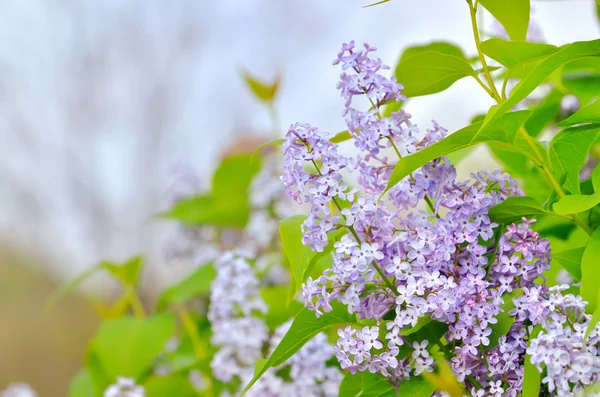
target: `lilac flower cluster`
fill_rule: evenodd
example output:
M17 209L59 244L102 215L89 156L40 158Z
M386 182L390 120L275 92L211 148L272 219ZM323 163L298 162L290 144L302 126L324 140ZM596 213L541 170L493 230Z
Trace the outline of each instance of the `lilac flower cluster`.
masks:
M26 383L12 383L4 390L0 392L0 397L38 397L38 393Z
M145 397L146 393L144 387L137 385L134 379L122 377L119 377L116 384L110 386L106 389L104 393L104 397Z
M257 359L263 358L264 347L270 345L273 350L292 323L283 324L272 336L260 314L265 314L268 308L260 296L259 281L255 275L247 254L237 251L224 254L216 262L217 276L213 283L211 291L211 303L208 316L213 330L212 344L220 348L213 358L211 365L214 376L221 381L228 383L235 378L241 380L242 386L248 383L252 377ZM336 397L342 375L336 367L326 367L326 361L334 356L334 347L328 343L325 334L319 334L286 362L281 367L290 367L290 382L278 376L275 369L269 370L249 391L249 396L305 396Z
M398 158L418 151L445 137L446 131L436 123L424 132L410 122L411 115L401 109L384 118L379 110L384 104L403 99L401 84L380 74L388 67L370 56L375 49L367 45L360 51L352 42L343 46L334 63L342 65L343 72L338 87L346 102L343 114L359 154L355 157L341 155L337 145L329 140L327 134L310 125L295 123L287 132L284 147L286 163L282 180L288 194L297 201L309 204L310 212L302 227L304 243L316 251L330 250L334 264L316 279L308 278L303 287L304 304L318 316L332 310L333 300L342 303L360 319L374 320L376 324L359 329L348 327L339 331L336 355L342 367L353 373L366 370L383 375L395 384L434 368L433 353L445 355L458 378L474 396L517 396L522 388L524 360L532 326L540 324L545 330L530 347L529 355L549 343L542 335L562 335L572 331L555 331L556 318L567 319L575 313L584 317L580 299L572 297L560 300L545 284L534 284L549 267L550 245L531 229L530 221L504 227L491 222L488 210L510 196L522 194L514 180L499 172L479 172L464 180L457 180L456 171L446 157L429 163L405 178L388 192L388 201L379 200L387 185L395 162L388 159L388 153L393 151ZM564 392L574 378L583 385L596 376L582 374L578 365L591 358L579 356L569 363L564 360L548 369L548 390ZM448 327L440 340L407 338L406 331L418 324L439 323ZM499 316L514 298L515 307L508 315L512 325L503 337L493 334ZM355 97L366 97L371 105L365 112L352 107ZM347 231L330 247L328 233L335 230ZM343 175L354 175L359 188L350 188ZM572 349L577 343L564 337L560 342Z

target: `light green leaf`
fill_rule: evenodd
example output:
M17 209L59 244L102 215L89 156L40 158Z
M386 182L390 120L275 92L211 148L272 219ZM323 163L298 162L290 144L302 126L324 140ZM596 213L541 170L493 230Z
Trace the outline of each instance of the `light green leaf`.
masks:
M596 101L578 111L565 120L558 124L560 126L570 126L578 124L596 123L600 123L600 100L596 100Z
M520 64L531 60L537 58L550 55L558 50L556 46L548 44L535 43L522 41L508 41L498 38L492 38L481 43L482 50L485 54L508 68L512 68Z
M300 311L296 316L290 328L279 344L264 364L259 362L256 368L254 377L245 388L240 397L242 397L259 378L265 373L268 368L275 367L285 362L303 346L316 335L332 327L352 324L356 324L355 316L349 314L345 306L339 304L333 303L331 312L323 314L320 318L316 318L315 313L305 308Z
M498 323L490 325L492 332L489 338L490 340L490 345L486 347L489 349L498 345L499 339L508 333L514 322L515 318L508 313L515 307L513 299L521 295L523 291L520 289L516 289L511 292L504 294L503 298L504 302L501 306L501 311L496 317Z
M349 372L343 379L339 389L339 397L395 397L396 393L395 389L384 376L377 374L373 374L368 371L355 373L354 375ZM415 396L414 394L410 394L410 396Z
M160 376L153 376L143 383L147 397L159 396L188 397L198 397L198 392L193 387L188 377L182 374L176 374L178 375Z
M600 73L589 73L581 72L583 73L569 74L565 73L562 77L562 84L566 89L579 98L581 105L584 106L588 105L592 100L600 95Z
M257 98L264 102L269 103L273 102L277 94L280 82L279 76L270 84L263 82L252 76L246 71L242 71L241 75L248 87L255 96Z
M403 94L409 97L413 97L431 94L442 91L448 88L455 82L463 77L475 75L475 72L471 66L465 59L455 55L450 55L435 51L427 51L414 54L401 60L398 64L395 71L395 75L398 80L404 87Z
M418 319L417 324L413 327L404 328L400 330L400 334L403 335L410 335L415 333L419 331L424 327L429 325L432 320L431 318L428 314L427 316L421 317Z
M404 50L401 56L400 61L404 60L418 54L430 51L438 52L444 54L466 59L465 55L462 49L456 45L448 42L437 41L426 44L408 47Z
M352 139L352 136L347 129L344 131L340 132L331 138L330 141L333 143L339 143Z
M491 208L488 214L491 220L501 224L508 225L520 221L524 217L537 217L541 215L551 214L542 208L541 204L536 200L530 197L524 196L515 196L508 198L502 202Z
M94 274L102 269L102 265L101 263L95 266L76 276L62 284L51 293L46 300L44 308L45 312L50 312L63 297L70 293L74 290L84 281Z
M278 326L284 323L294 316L303 308L302 304L294 300L291 301L289 305L286 303L289 290L287 286L269 286L261 288L260 292L261 296L268 307L268 312L265 317L265 322L270 329L274 329Z
M113 263L109 262L104 262L100 265L112 274L116 278L125 285L133 286L137 284L143 267L143 258L139 256L130 259L126 262L122 264Z
M518 41L525 41L529 25L530 15L530 0L480 0L480 4L484 7L503 25L511 40Z
M586 125L568 128L558 133L552 140L549 147L549 154L556 177L559 179L566 173L566 179L563 185L572 193L580 193L580 186L579 175L581 168L586 161L589 152L592 146L600 137L600 124L598 125Z
M274 139L266 142L260 145L254 152L250 160L250 163L253 163L256 157L264 148L269 147L275 147L280 146L287 140L284 138L280 138L278 139Z
M597 305L597 293L600 289L600 277L598 277L598 267L600 255L600 228L597 228L588 242L582 257L581 264L581 283L580 294L584 301L588 301L588 305L585 310L590 314L595 312Z
M564 65L579 59L592 56L600 56L600 39L591 41L577 42L560 47L559 50L547 57L542 61L524 78L514 87L509 98L500 105L495 105L491 107L481 128L482 129L508 112L516 105L524 99L549 77L554 71Z
M585 248L581 247L583 248L578 248L560 252L553 252L552 257L553 261L557 261L565 270L567 270L576 281L581 281L582 274L581 267L581 263Z
M300 215L296 215L280 221L280 236L284 254L288 261L290 266L290 289L288 298L288 302L295 298L297 293L308 276L307 269L309 273L316 263L312 261L317 255L324 255L330 253L334 241L346 231L342 229L335 230L328 233L329 245L324 250L322 254L312 251L309 246L302 243L303 234L301 226L306 218L306 216Z
M196 196L179 201L172 209L162 215L168 218L175 219L187 225L196 226L204 224L209 224L226 227L242 227L246 225L249 217L248 190L254 176L260 168L260 161L252 161L252 154L236 154L223 159L213 176L212 185L212 191L208 194Z
M532 155L528 151L517 148L514 144L517 131L529 115L528 111L511 112L481 130L481 122L474 123L450 135L441 141L434 144L418 152L402 158L395 166L387 186L386 192L411 173L434 159L447 155L461 149L473 146L480 143L490 142L499 147L515 150L525 155Z
M83 369L78 372L71 382L69 389L69 397L91 397L98 396L100 393L96 390L95 385L91 376L88 370Z
M538 370L535 365L531 363L531 357L526 354L525 358L523 380L523 388L521 396L524 397L539 397L540 393L541 379L541 374ZM531 334L531 339L535 338L539 334L541 327L537 325Z
M94 338L92 344L94 353L107 376L114 380L118 376L138 378L150 368L155 358L164 348L167 342L172 336L175 329L175 319L171 316L161 315L145 319L126 317L105 321L101 326Z
M210 290L210 286L216 274L215 270L211 263L209 263L198 267L195 271L181 281L163 291L158 300L156 306L157 310L160 311L167 309L170 304L182 304L192 299L202 295L208 294Z
M534 105L530 107L532 114L526 122L524 127L528 134L533 137L538 137L541 132L549 125L555 122L561 110L561 102L564 96L564 94L558 90L552 90L538 105Z
M577 194L573 195L569 195L565 196L553 205L553 210L559 215L567 215L580 213L588 210L600 203L600 194L586 195Z
M584 336L584 341L588 338L589 334L593 331L596 326L600 321L600 306L597 306L592 315L592 318L589 323ZM596 298L596 302L600 301L600 290L599 288L598 293Z
M594 190L597 194L600 194L600 167L596 166L593 171L591 177Z

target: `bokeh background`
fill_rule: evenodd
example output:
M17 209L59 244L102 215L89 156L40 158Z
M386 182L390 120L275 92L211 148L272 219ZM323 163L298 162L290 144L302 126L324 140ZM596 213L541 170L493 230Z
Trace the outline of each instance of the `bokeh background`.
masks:
M149 298L162 285L178 277L185 265L167 262L164 255L173 237L173 226L153 216L168 206L176 173L186 168L201 184L206 182L222 152L239 140L269 139L270 116L245 88L240 73L244 70L268 81L280 75L282 82L277 104L281 130L294 121L304 121L333 132L345 129L340 113L343 103L334 87L340 71L330 65L341 43L352 39L379 47L379 56L393 66L404 46L440 39L453 41L472 55L474 50L467 10L463 0L397 0L369 9L365 0L180 0L171 2L147 0L26 0L0 2L0 125L0 391L11 381L27 381L44 396L65 396L69 379L81 365L86 342L97 321L89 296L109 296L114 286L107 280L97 276L47 314L42 311L45 298L61 282L105 259L119 261L140 253L148 259L143 292ZM534 0L534 18L547 42L555 44L598 38L600 31L594 0ZM452 131L468 123L472 116L493 104L472 80L463 79L442 94L411 100L407 108L417 123L426 125L433 119ZM490 165L491 158L482 147L461 165L464 172ZM493 29L491 17L484 16L484 29Z

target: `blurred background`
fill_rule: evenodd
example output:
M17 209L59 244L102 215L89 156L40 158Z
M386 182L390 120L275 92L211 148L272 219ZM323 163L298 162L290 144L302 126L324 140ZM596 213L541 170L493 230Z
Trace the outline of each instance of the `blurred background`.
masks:
M65 396L69 380L81 365L85 345L98 320L86 295L110 294L112 285L100 276L85 284L85 290L62 301L50 315L41 313L45 298L58 284L104 259L120 261L138 253L147 256L144 292L151 296L153 290L175 278L181 269L165 260L165 249L173 235L173 226L152 216L168 207L175 174L183 167L192 171L200 184L206 183L221 153L240 139L270 139L270 116L245 88L240 74L243 69L268 82L280 75L282 83L277 104L281 131L292 122L304 121L334 133L345 129L341 113L343 103L335 86L340 70L330 65L343 41L367 42L379 48L379 56L388 64L394 65L403 47L439 39L456 42L470 55L475 54L468 12L463 0L397 0L365 10L366 0L220 0L181 0L176 2L91 0L0 1L0 146L0 391L10 382L28 382L44 396ZM417 124L428 125L433 118L451 131L466 125L474 114L488 109L492 102L474 81L463 79L442 94L411 100L407 107ZM598 38L600 32L594 0L534 1L534 16L547 42L555 44ZM491 162L482 147L461 165L465 170L483 168ZM491 19L484 16L484 26L491 29Z

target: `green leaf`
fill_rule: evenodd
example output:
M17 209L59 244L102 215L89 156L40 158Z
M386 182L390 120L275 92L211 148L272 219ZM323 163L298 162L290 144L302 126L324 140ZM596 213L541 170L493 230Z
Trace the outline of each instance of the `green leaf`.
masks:
M588 242L582 257L581 264L581 283L580 294L584 301L588 301L588 305L585 310L589 313L594 313L597 305L597 293L600 289L600 277L598 277L598 258L600 258L600 228L595 230L595 231Z
M586 106L595 98L600 94L600 73L591 72L593 73L580 72L580 73L573 74L565 73L562 77L562 84L566 89L579 98L581 105Z
M448 42L441 41L437 41L426 44L408 47L404 50L400 58L400 62L415 55L431 51L439 52L440 53L466 59L465 55L462 49L456 45Z
M107 376L114 380L118 376L138 378L148 370L159 353L162 352L168 340L172 337L175 327L175 319L171 316L162 315L144 319L126 317L105 321L100 328L92 341L93 351Z
M178 375L160 376L151 376L143 385L146 391L146 395L149 397L157 396L156 397L162 396L193 397L198 397L198 392L194 389L187 376L179 374Z
M528 134L533 137L538 137L539 135L545 128L556 120L560 113L561 107L561 102L564 96L564 94L558 90L552 90L543 100L542 102L537 105L530 107L532 114L525 123L524 127Z
M553 205L553 210L559 215L566 215L575 214L586 211L599 204L600 202L600 194L586 195L576 194L574 195L569 195L565 196Z
M540 395L541 375L535 365L531 363L531 357L526 354L525 358L523 380L523 387L521 397L537 397ZM540 326L539 325L535 327L533 332L532 332L530 340L534 338L538 334L540 330Z
M269 84L261 81L252 76L246 71L242 71L241 75L248 87L255 96L257 98L264 102L269 103L273 102L277 94L280 82L279 76L276 78L273 83Z
M490 349L498 345L499 339L507 334L514 322L515 318L508 313L515 307L513 299L521 295L523 290L519 289L516 289L511 292L506 294L502 297L504 302L501 306L501 310L497 316L497 323L490 325L492 332L489 338L490 340L490 345L486 348Z
M495 105L491 107L481 128L483 129L485 126L501 117L524 99L549 77L554 71L564 65L579 59L587 57L600 55L600 39L591 41L577 42L560 47L557 51L544 59L524 78L511 90L511 95L506 101L499 105Z
M108 271L122 283L125 285L133 286L137 284L143 267L143 258L139 256L129 259L127 262L120 264L108 262L103 262L101 266Z
M379 5L389 2L391 0L381 0L380 1L361 7L364 8L368 8Z
M507 199L491 208L488 214L491 220L498 223L508 225L519 221L524 217L537 217L541 215L551 214L544 209L538 201L530 197L524 196L515 196L507 198Z
M254 176L260 168L259 161L252 161L252 154L236 154L223 159L212 179L212 191L208 194L196 196L179 201L172 209L166 212L163 216L177 220L185 224L193 226L208 224L226 227L242 227L246 225L249 217L248 190Z
M210 286L216 274L216 271L212 265L212 262L198 267L195 271L181 281L174 285L173 285L162 292L157 302L156 307L157 311L162 311L168 308L169 305L174 304L182 304L196 297L210 293Z
M421 317L418 319L417 323L414 327L404 328L400 330L400 334L403 335L410 335L415 333L422 329L424 327L430 324L432 320L430 316L428 314L427 316Z
M596 166L593 171L592 174L591 178L594 190L596 193L600 193L600 167Z
M260 292L263 299L269 309L267 314L265 317L265 321L269 329L274 329L287 321L298 313L302 309L303 305L293 299L288 306L286 302L288 293L288 287L284 286L269 286L267 287L263 287Z
M280 146L287 140L284 138L280 138L278 139L274 139L266 142L260 145L254 152L250 160L250 163L253 163L256 157L264 148L273 146L278 147L276 146Z
M352 139L352 136L347 129L344 131L340 132L330 139L331 142L334 143L339 143Z
M556 46L548 44L534 43L523 41L508 41L498 38L492 38L481 43L481 49L485 54L508 68L512 68L520 64L531 60L537 58L550 55L558 50Z
M102 263L95 266L76 276L62 284L51 293L46 300L44 309L47 313L53 310L53 309L60 300L68 294L77 288L81 283L100 270L102 270Z
M495 146L516 150L525 155L530 155L529 151L519 149L515 145L515 138L518 130L522 125L530 114L528 111L519 111L510 113L500 118L481 130L481 122L474 123L460 130L455 132L444 139L420 151L408 156L403 157L395 166L387 186L385 193L404 178L417 169L435 159L449 154L461 149L467 148L483 142L493 142Z
M331 312L325 313L320 317L316 318L315 313L308 309L304 308L297 314L290 328L279 344L264 364L259 363L256 368L254 377L245 388L240 397L242 397L259 378L265 373L268 368L275 367L283 363L299 350L303 346L316 335L332 327L347 324L356 324L355 316L349 314L345 306L333 303Z
M420 377L412 376L408 381L404 381L400 384L398 396L430 397L435 390L434 386Z
M530 0L481 0L480 4L484 7L503 25L511 40L518 41L525 41L529 25L530 15Z
M288 303L294 298L316 263L313 259L318 260L320 256L328 254L331 250L334 241L346 231L342 229L335 230L328 233L329 244L322 253L313 252L308 245L304 245L302 242L303 235L301 227L307 216L300 215L296 215L280 221L280 236L284 254L288 261L290 266L290 289L288 299Z
M581 281L582 274L581 267L581 263L585 248L578 248L560 252L552 252L552 259L557 262L566 270L567 270L576 281Z
M597 306L592 315L592 318L586 330L586 332L584 336L584 342L588 337L592 330L593 331L596 326L600 321L600 306ZM600 299L600 290L598 290L598 293L596 299L597 303Z
M339 397L395 397L396 393L395 389L384 376L377 374L373 374L367 371L354 374L348 373L343 379L339 389Z
M578 111L565 120L557 124L560 126L570 126L578 124L596 123L600 123L600 100L596 100L596 101Z
M72 381L69 387L69 397L93 397L99 395L98 391L96 390L94 382L88 370L83 369L79 371Z
M563 186L572 193L580 193L580 186L579 175L581 168L587 160L588 154L591 148L600 136L600 124L598 125L586 125L568 128L558 133L552 140L548 149L555 175L559 179L566 173L566 179Z
M398 80L404 87L403 94L409 97L413 97L431 94L442 91L448 88L459 79L469 76L474 76L475 72L471 66L465 59L455 55L450 55L435 51L420 52L402 59L398 64L395 71L395 75Z

